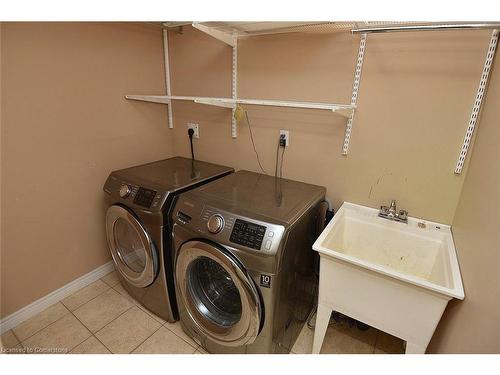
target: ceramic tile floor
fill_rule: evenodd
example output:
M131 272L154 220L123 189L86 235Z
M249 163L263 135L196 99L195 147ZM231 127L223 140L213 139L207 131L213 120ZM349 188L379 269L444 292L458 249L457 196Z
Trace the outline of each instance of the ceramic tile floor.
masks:
M20 353L73 353L77 354L142 353L190 354L207 353L183 332L179 323L169 323L151 313L137 303L120 284L115 270L99 280L83 288L5 333L1 337L1 352ZM403 341L372 328L366 331L360 330L337 324L328 328L321 353L400 353L404 352ZM313 336L313 331L304 327L291 353L302 354L311 352Z

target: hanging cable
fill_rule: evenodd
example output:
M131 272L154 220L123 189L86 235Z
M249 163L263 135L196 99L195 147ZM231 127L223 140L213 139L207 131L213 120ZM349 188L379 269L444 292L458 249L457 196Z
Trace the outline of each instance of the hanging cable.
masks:
M278 173L279 155L280 142L278 141L276 152L275 169L275 173L274 175L276 179L278 177Z
M255 152L258 163L260 168L263 173L267 175L267 173L263 167L261 163L259 155L256 149L255 142L254 144L253 134L247 111L245 109L244 111L246 119L249 129L250 136L254 152Z
M281 156L280 173L280 180L282 177L282 173L283 165L284 155L286 147L283 147Z
M275 198L277 206L280 207L282 204L282 195L283 197L282 190L282 163L281 161L280 173L278 177L278 165L280 164L279 159L279 150L281 146L281 141L279 138L276 151L275 170L274 176L275 184Z

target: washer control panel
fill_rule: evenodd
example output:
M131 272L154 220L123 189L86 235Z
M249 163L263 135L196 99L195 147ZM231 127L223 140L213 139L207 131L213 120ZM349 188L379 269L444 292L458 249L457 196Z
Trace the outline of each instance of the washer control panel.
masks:
M253 250L270 254L274 253L278 250L284 231L284 226L273 224L238 216L209 206L204 206L200 216L200 225L195 229L198 233L211 235L217 241L240 245ZM186 220L182 220L182 217L193 214L197 216L192 210L196 209L188 204L183 202L177 207L173 217L177 217L177 221L182 224L187 224Z
M261 225L253 223L240 219L236 219L233 229L230 236L230 241L238 244L258 250L261 248L264 237L266 230L266 226Z

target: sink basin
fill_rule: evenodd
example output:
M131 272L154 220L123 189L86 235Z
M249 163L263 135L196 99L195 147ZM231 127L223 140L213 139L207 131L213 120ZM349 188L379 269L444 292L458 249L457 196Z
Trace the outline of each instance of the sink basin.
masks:
M408 224L401 223L378 217L378 210L350 203L345 202L313 246L314 250L331 256L443 294L455 298L464 299L464 294L452 234L449 226L408 217Z
M393 221L378 217L378 210L371 208L345 202L314 244L312 248L320 253L320 291L318 311L318 320L322 309L325 316L333 309L369 324L407 341L407 352L423 353L450 298L464 299L464 292L450 226L409 217L407 224Z

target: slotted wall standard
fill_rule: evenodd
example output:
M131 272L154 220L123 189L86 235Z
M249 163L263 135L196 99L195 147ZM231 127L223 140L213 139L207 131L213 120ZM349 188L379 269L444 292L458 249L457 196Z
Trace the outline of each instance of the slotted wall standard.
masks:
M490 71L492 66L498 40L499 30L493 30L488 48L482 73L479 84L468 125L457 163L455 170L455 174L460 174L463 168L477 123L482 105L483 99L486 92Z

